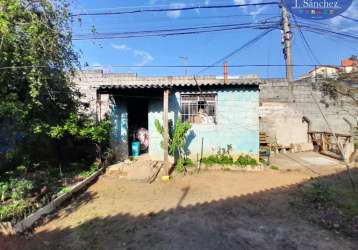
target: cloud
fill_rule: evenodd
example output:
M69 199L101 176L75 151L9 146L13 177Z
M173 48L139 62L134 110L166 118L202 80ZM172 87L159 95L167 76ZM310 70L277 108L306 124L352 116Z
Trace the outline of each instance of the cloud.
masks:
M336 27L341 26L341 25L345 26L349 25L350 27L351 28L358 25L354 25L353 22L342 17L338 16L330 20L331 24ZM358 18L358 2L356 1L355 0L352 4L342 15L353 18Z
M258 15L262 13L266 8L267 10L267 6L262 6L264 7L256 7L256 10L250 12L248 13L254 17L254 18Z
M126 51L130 50L132 49L125 44L112 44L112 48L117 49L115 50L119 50Z
M137 66L143 66L149 63L154 60L153 56L148 52L147 51L137 50L133 50L133 53L136 57L140 57L141 59L141 61L140 62L135 65Z
M173 18L175 19L180 17L182 13L182 11L180 10L176 10L172 11L167 11L166 13L168 17ZM173 3L169 5L171 9L172 8L174 9L179 8L183 8L187 5L184 3Z
M256 19L256 16L261 14L263 11L267 9L267 7L266 5L262 6L256 5L258 6L243 6L239 8L245 13L251 15L253 19ZM262 3L265 1L263 0L234 0L234 4L240 5L245 4L249 4Z
M205 0L204 3L206 6L210 4L210 0Z
M136 57L140 58L140 62L135 65L137 66L143 66L149 63L154 60L153 56L148 52L143 50L134 49L130 47L125 44L113 44L110 46L116 50L117 50L133 54L134 57Z

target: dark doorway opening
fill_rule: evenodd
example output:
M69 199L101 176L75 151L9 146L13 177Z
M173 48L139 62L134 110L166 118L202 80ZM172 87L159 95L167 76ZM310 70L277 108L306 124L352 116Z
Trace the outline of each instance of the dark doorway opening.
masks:
M129 98L128 101L128 131L129 145L128 143L129 149L129 154L132 155L132 148L131 146L133 141L137 141L136 135L138 130L141 128L148 130L148 100L144 98ZM148 149L143 152L143 150L142 149L141 153L145 153Z

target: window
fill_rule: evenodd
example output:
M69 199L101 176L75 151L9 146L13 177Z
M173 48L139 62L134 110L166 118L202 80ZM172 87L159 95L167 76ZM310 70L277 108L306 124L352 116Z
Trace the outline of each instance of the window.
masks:
M191 123L200 124L211 124L216 123L216 94L181 94L181 117L183 122L186 121Z

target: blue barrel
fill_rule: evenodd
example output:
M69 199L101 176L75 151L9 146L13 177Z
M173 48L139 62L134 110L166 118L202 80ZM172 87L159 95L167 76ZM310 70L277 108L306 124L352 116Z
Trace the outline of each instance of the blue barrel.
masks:
M132 142L132 156L134 157L138 157L140 153L140 142L139 142L135 141L137 142Z

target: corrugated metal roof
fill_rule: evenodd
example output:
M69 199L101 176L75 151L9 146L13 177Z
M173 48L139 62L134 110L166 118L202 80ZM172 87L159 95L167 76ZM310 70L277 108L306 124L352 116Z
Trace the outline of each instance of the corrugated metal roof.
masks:
M129 77L123 78L117 77L119 78L112 78L108 84L104 80L99 87L100 90L116 89L137 88L156 88L179 87L189 87L191 86L196 87L197 85L202 86L257 86L263 82L263 80L257 79L244 79L246 78L238 79L228 79L228 83L224 83L224 79L218 79L214 77L198 77L196 82L193 78L185 77Z

